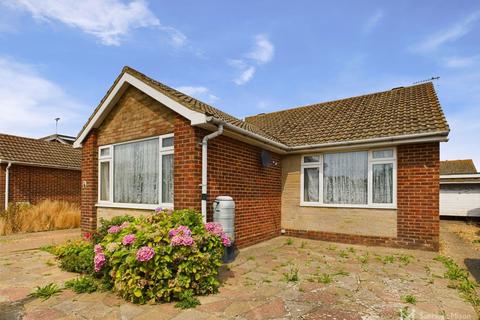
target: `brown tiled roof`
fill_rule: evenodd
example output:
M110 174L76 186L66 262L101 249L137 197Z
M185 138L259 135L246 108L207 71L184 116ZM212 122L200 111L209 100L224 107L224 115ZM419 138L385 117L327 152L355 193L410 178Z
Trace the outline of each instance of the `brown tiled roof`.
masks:
M245 121L256 126L290 146L296 146L369 139L426 133L443 132L448 132L449 128L435 92L431 82L422 84L398 88L387 91L327 102L310 105L246 118Z
M122 71L108 91L78 135L80 136L123 75L127 73L148 84L177 102L190 109L219 119L233 125L289 147L336 142L344 142L377 138L383 138L426 133L448 135L449 128L435 92L432 83L428 83L394 89L387 91L327 102L271 113L248 117L243 121L207 104L163 84L129 67L124 67Z
M86 126L98 111L105 100L113 89L125 72L148 84L172 99L186 107L194 111L209 115L246 130L252 132L269 139L279 142L273 135L270 135L254 125L243 121L232 116L220 110L194 98L161 83L149 77L130 67L125 66L122 71L92 114L89 119L80 132L78 136L85 130Z
M76 169L80 169L81 157L81 149L74 149L72 146L64 144L29 138L4 134L0 134L0 160L5 161L20 162L40 165L42 166L59 167Z
M464 160L453 160L441 161L440 164L440 174L442 175L465 174L476 174L477 172L476 168L472 159L466 159Z

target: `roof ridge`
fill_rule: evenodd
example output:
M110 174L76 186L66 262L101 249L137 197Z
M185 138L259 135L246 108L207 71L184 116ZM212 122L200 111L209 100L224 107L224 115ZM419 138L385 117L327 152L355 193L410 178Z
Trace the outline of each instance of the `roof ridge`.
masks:
M335 103L348 100L361 98L362 97L371 96L388 93L394 90L398 90L416 87L423 86L433 86L432 80L424 83L419 84L415 84L407 86L395 87L388 90L379 91L375 92L362 94L354 96L342 98L331 100L324 101L303 105L292 107L285 109L264 113L259 114L245 117L245 122L249 118L262 117L262 116L275 114L289 111L299 109L317 106L326 104Z
M16 135L5 133L1 133L0 131L0 136L5 136L10 137L17 138L34 141L39 143L43 143L47 144L52 143L51 141L43 140L42 138L38 138L28 137ZM59 144L55 143L54 145L56 145L64 147L71 147L71 145Z

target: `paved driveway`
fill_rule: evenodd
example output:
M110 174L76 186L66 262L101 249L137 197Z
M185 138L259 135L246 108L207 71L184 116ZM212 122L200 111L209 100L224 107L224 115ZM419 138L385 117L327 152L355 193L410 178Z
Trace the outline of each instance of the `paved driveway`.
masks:
M406 307L415 312L415 319L477 319L474 308L460 297L456 289L449 288L449 282L442 277L445 270L442 264L434 260L436 253L361 246L352 246L291 238L279 237L241 251L235 262L222 269L223 286L218 294L200 298L202 305L185 311L174 308L173 304L163 304L138 306L123 301L111 293L75 294L68 290L46 301L25 297L36 286L54 282L60 285L76 275L61 271L53 262L53 256L43 251L33 250L3 253L0 263L0 314L0 319L20 317L27 319L248 319L399 319L399 310ZM401 301L407 294L417 299L415 306Z

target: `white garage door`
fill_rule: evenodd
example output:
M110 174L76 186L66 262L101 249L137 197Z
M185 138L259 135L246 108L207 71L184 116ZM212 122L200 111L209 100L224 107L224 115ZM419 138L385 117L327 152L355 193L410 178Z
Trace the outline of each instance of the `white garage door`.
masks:
M440 187L440 215L451 216L480 216L480 184L442 184Z

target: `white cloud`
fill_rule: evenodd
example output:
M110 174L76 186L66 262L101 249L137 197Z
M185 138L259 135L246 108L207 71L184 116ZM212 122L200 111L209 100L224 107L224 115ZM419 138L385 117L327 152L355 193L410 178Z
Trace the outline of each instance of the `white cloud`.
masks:
M449 28L436 33L429 36L421 42L412 47L411 50L414 52L425 53L433 51L437 49L445 43L454 41L462 37L470 32L473 27L475 23L480 17L480 11L477 11L469 15L459 22L453 25Z
M241 85L245 84L250 81L253 77L255 73L256 69L254 66L249 66L243 71L242 72L234 81L237 85Z
M50 134L54 132L55 124L54 118L60 117L59 132L70 134L76 134L81 125L78 121L80 117L79 114L82 110L90 109L78 102L70 96L59 86L53 82L39 75L33 66L20 63L12 59L0 56L0 104L0 124L1 132L19 135L32 136L38 136Z
M369 18L366 22L363 29L364 33L368 33L372 31L381 21L384 17L384 11L380 9L377 9L373 15L369 17Z
M140 28L156 27L163 31L168 33L171 41L173 45L178 46L185 44L186 37L179 31L171 27L166 26L162 26L159 20L149 8L145 0L133 0L127 3L117 0L14 0L3 3L10 7L30 12L35 19L46 22L58 21L72 27L77 28L88 34L95 36L105 45L120 45L123 39L135 29Z
M210 103L213 103L221 99L216 95L212 94L208 88L203 86L181 86L176 88L176 90L177 90L191 96L203 101Z
M478 56L472 56L470 57L448 57L443 59L443 62L446 67L453 68L459 68L468 67L474 65L478 60Z
M255 42L254 46L251 51L247 54L246 57L255 61L259 64L269 63L273 58L274 53L275 49L273 44L269 40L267 36L263 34L255 36Z
M265 64L271 61L273 58L275 50L274 45L269 41L267 36L263 34L259 34L254 37L254 45L248 53L244 55L245 59L232 59L228 60L228 64L237 70L236 75L233 80L234 83L238 85L243 85L247 83L252 79L256 72L258 66Z

